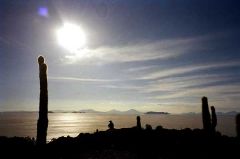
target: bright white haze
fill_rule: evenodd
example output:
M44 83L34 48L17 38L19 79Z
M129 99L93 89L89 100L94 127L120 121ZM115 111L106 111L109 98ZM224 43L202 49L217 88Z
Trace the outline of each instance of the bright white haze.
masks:
M82 29L77 25L69 23L65 23L61 28L57 30L57 40L59 44L71 53L76 53L81 49L83 48L86 42L86 38L84 33Z

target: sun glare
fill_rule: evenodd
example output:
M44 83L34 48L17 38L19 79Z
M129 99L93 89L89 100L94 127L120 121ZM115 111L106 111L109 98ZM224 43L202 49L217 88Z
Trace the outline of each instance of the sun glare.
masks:
M62 28L58 29L57 32L57 40L60 45L66 49L71 53L77 53L82 49L83 49L86 42L86 38L84 33L82 29L78 26L74 24L69 23L65 23Z

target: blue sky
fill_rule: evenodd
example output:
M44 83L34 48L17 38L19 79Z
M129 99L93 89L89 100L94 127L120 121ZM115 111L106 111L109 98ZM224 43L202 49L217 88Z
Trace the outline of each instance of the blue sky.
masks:
M104 110L117 109L121 110L136 109L140 111L166 111L174 113L191 112L201 112L201 97L206 95L209 99L209 104L215 106L218 111L240 111L240 49L239 45L240 37L240 3L236 0L216 0L206 1L189 0L183 1L178 0L140 1L100 0L78 1L74 0L64 1L10 1L0 0L0 15L1 19L0 30L0 111L17 110L38 110L39 86L37 56L41 54L45 56L48 67L49 97L49 110L77 110L91 108L98 110ZM55 32L65 21L81 26L86 35L86 46L74 55L57 44ZM47 14L39 15L39 8L47 8Z

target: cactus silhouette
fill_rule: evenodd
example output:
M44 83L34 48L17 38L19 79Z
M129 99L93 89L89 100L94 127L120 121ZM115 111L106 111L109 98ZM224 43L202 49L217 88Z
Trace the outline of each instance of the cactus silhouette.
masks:
M209 110L208 101L207 97L203 97L202 100L202 114L203 128L204 130L209 131L211 130L211 126L210 115Z
M215 107L213 106L211 106L211 122L212 120L211 125L213 132L217 131L216 130L217 122L217 118L215 110Z
M140 129L141 129L141 121L140 116L137 116L137 128Z
M236 125L237 137L240 138L240 114L237 114L236 117Z
M39 117L37 125L37 143L38 145L42 145L46 144L47 131L48 125L48 96L47 79L47 66L44 62L44 58L41 56L38 57L39 70L40 88L40 93L39 110Z

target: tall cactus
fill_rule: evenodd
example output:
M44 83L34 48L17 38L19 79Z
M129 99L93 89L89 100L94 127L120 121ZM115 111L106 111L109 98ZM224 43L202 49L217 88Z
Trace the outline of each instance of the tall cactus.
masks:
M48 99L47 74L47 66L44 62L44 57L40 56L38 58L39 70L40 88L40 93L39 110L39 117L37 125L37 143L38 145L42 145L46 144L47 131L48 125Z
M211 106L211 121L212 119L211 126L214 133L216 130L217 122L217 118L215 108L214 106Z
M236 117L236 125L237 137L240 138L240 114L237 114Z
M209 131L211 130L211 126L210 115L209 110L208 101L207 97L203 97L202 100L202 114L203 128L204 130Z
M137 128L139 129L143 128L141 126L141 121L140 116L137 116Z

